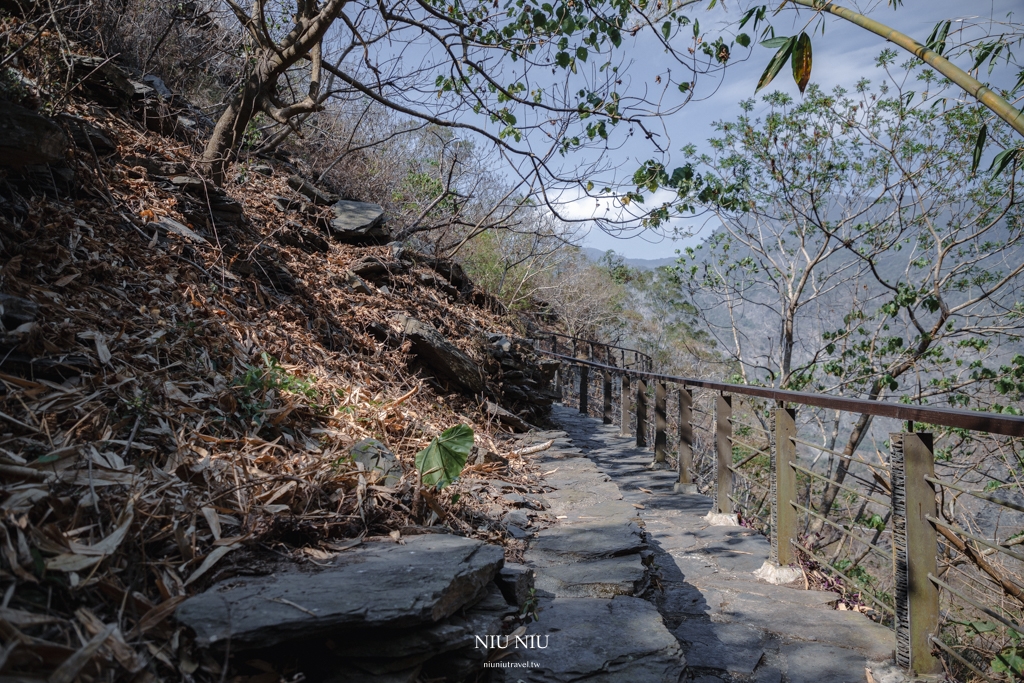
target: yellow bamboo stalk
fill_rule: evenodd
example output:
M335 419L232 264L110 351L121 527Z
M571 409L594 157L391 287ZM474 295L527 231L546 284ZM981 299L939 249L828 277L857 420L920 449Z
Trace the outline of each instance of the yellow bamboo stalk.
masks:
M1014 130L1024 136L1024 113L1017 109L1002 97L939 54L899 31L851 10L831 3L818 0L789 0L794 4L810 8L817 11L828 12L876 34L913 54L974 97L981 103L1010 125Z

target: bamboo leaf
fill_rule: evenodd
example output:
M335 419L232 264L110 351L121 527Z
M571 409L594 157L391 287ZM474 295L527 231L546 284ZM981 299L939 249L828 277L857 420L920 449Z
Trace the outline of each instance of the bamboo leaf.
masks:
M980 162L987 135L987 124L983 124L978 134L973 153L971 172L973 176L976 172Z
M442 488L450 484L461 474L474 443L474 434L472 429L464 423L446 430L432 440L430 444L416 455L415 464L421 474L424 485Z
M992 52L996 45L996 44L993 40L992 42L984 43L978 46L976 53L975 62L971 70L977 70L985 60Z
M789 58L792 53L795 42L797 39L795 36L784 40L785 42L768 64L757 85L755 93L770 83L779 72ZM774 41L765 41L763 44Z
M1018 75L1018 80L1010 91L1011 95L1017 92L1024 84L1024 70L1021 70Z
M760 43L763 47L770 48L776 48L781 47L787 44L792 38L785 36L780 36L765 40Z
M994 171L992 177L998 177L1015 158L1023 148L1011 148L1005 150L997 155L993 160L992 164L988 170Z
M927 48L941 55L945 48L945 41L952 22L948 20L944 22L940 21L934 27L925 44Z
M792 55L791 61L794 79L798 86L802 95L810 79L812 64L812 50L811 41L808 35L804 32L802 32L796 42Z

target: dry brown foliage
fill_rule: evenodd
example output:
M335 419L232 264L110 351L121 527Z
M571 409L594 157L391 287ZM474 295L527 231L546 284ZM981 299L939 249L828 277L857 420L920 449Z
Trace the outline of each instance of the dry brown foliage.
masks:
M424 266L391 275L387 288L360 294L347 287L345 271L354 260L372 254L391 261L388 247L362 248L333 244L322 254L285 246L277 240L302 214L283 214L273 205L273 195L292 196L283 170L269 177L254 172L225 188L229 198L245 206L238 225L211 222L207 208L123 159L140 156L194 168L191 148L145 130L138 122L71 97L66 108L116 142L117 150L103 158L77 147L67 163L75 173L78 200L60 200L13 177L0 180L10 201L0 217L0 292L38 304L36 322L1 333L4 354L0 378L1 579L5 589L0 616L5 674L61 680L154 680L172 676L223 680L222 664L196 653L170 617L182 598L234 574L269 572L278 561L322 563L369 537L422 532L428 525L504 545L513 559L523 550L497 523L504 511L503 490L535 487L534 475L481 410L478 398L464 396L409 368L410 356L391 320L399 311L429 322L486 368L485 332L515 333L512 322L472 303L473 294L459 293ZM461 421L475 427L477 447L508 457L510 461L469 465L460 481L433 496L421 495L411 461L436 433ZM348 454L352 444L368 436L381 440L395 453L406 473L391 487L355 466ZM167 217L210 237L204 244L156 228Z

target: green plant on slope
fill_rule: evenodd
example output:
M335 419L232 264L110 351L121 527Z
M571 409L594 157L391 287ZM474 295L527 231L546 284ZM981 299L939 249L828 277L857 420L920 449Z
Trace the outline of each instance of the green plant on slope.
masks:
M415 464L421 475L422 483L427 486L435 486L439 489L448 486L459 477L466 463L474 442L474 431L467 425L461 424L444 431L432 440L430 444L416 455Z

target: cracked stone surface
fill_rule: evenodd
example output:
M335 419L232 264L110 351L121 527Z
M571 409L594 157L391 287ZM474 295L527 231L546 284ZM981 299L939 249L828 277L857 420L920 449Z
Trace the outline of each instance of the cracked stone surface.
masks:
M510 683L521 681L532 683L564 683L581 680L596 683L663 683L679 681L685 667L679 642L665 627L657 610L651 603L635 597L617 596L612 599L588 598L558 598L540 601L541 618L530 631L546 638L547 648L531 649L525 654L519 651L505 661L514 664L529 662L537 664L536 668L511 668L500 670Z
M491 669L492 681L563 682L583 680L596 683L623 681L642 683L678 683L685 669L680 641L672 635L654 604L637 597L649 583L648 550L634 505L625 502L617 484L560 432L536 432L523 439L525 445L554 440L552 448L529 457L543 468L546 493L538 498L550 525L539 531L524 554L525 564L534 570L539 620L528 625L528 635L546 636L547 648L518 650L500 661L508 668Z
M387 542L369 543L338 556L330 566L314 573L293 568L268 576L232 578L184 601L176 612L177 620L193 629L199 645L206 646L230 641L234 650L255 649L333 632L341 633L376 628L402 629L438 622L486 595L492 580L504 562L503 549L474 540L450 535L435 534L409 537L403 545Z
M618 427L579 414L576 410L556 405L551 416L563 431L534 434L534 443L556 437L556 447L529 457L551 472L544 480L552 489L544 497L551 515L562 517L556 525L541 531L525 558L536 569L541 620L529 629L551 634L551 646L540 659L535 651L517 654L509 661L538 661L540 669L504 669L505 681L657 681L715 683L864 683L869 669L875 682L902 683L907 680L893 665L894 636L891 631L858 613L834 610L837 594L802 590L802 585L774 585L757 580L754 574L769 556L769 541L749 528L707 525L712 502L705 496L674 492L675 472L649 469L653 452L618 434ZM610 607L593 606L642 601L620 594L612 600L561 597L609 581L635 557L652 552L659 585L644 593L659 616L657 629L645 621L639 632L651 640L648 648L638 646ZM623 653L645 651L661 643L667 632L680 650L659 647L649 666L637 664L635 669L617 668ZM664 665L669 652L686 669ZM642 530L634 544L633 526Z

